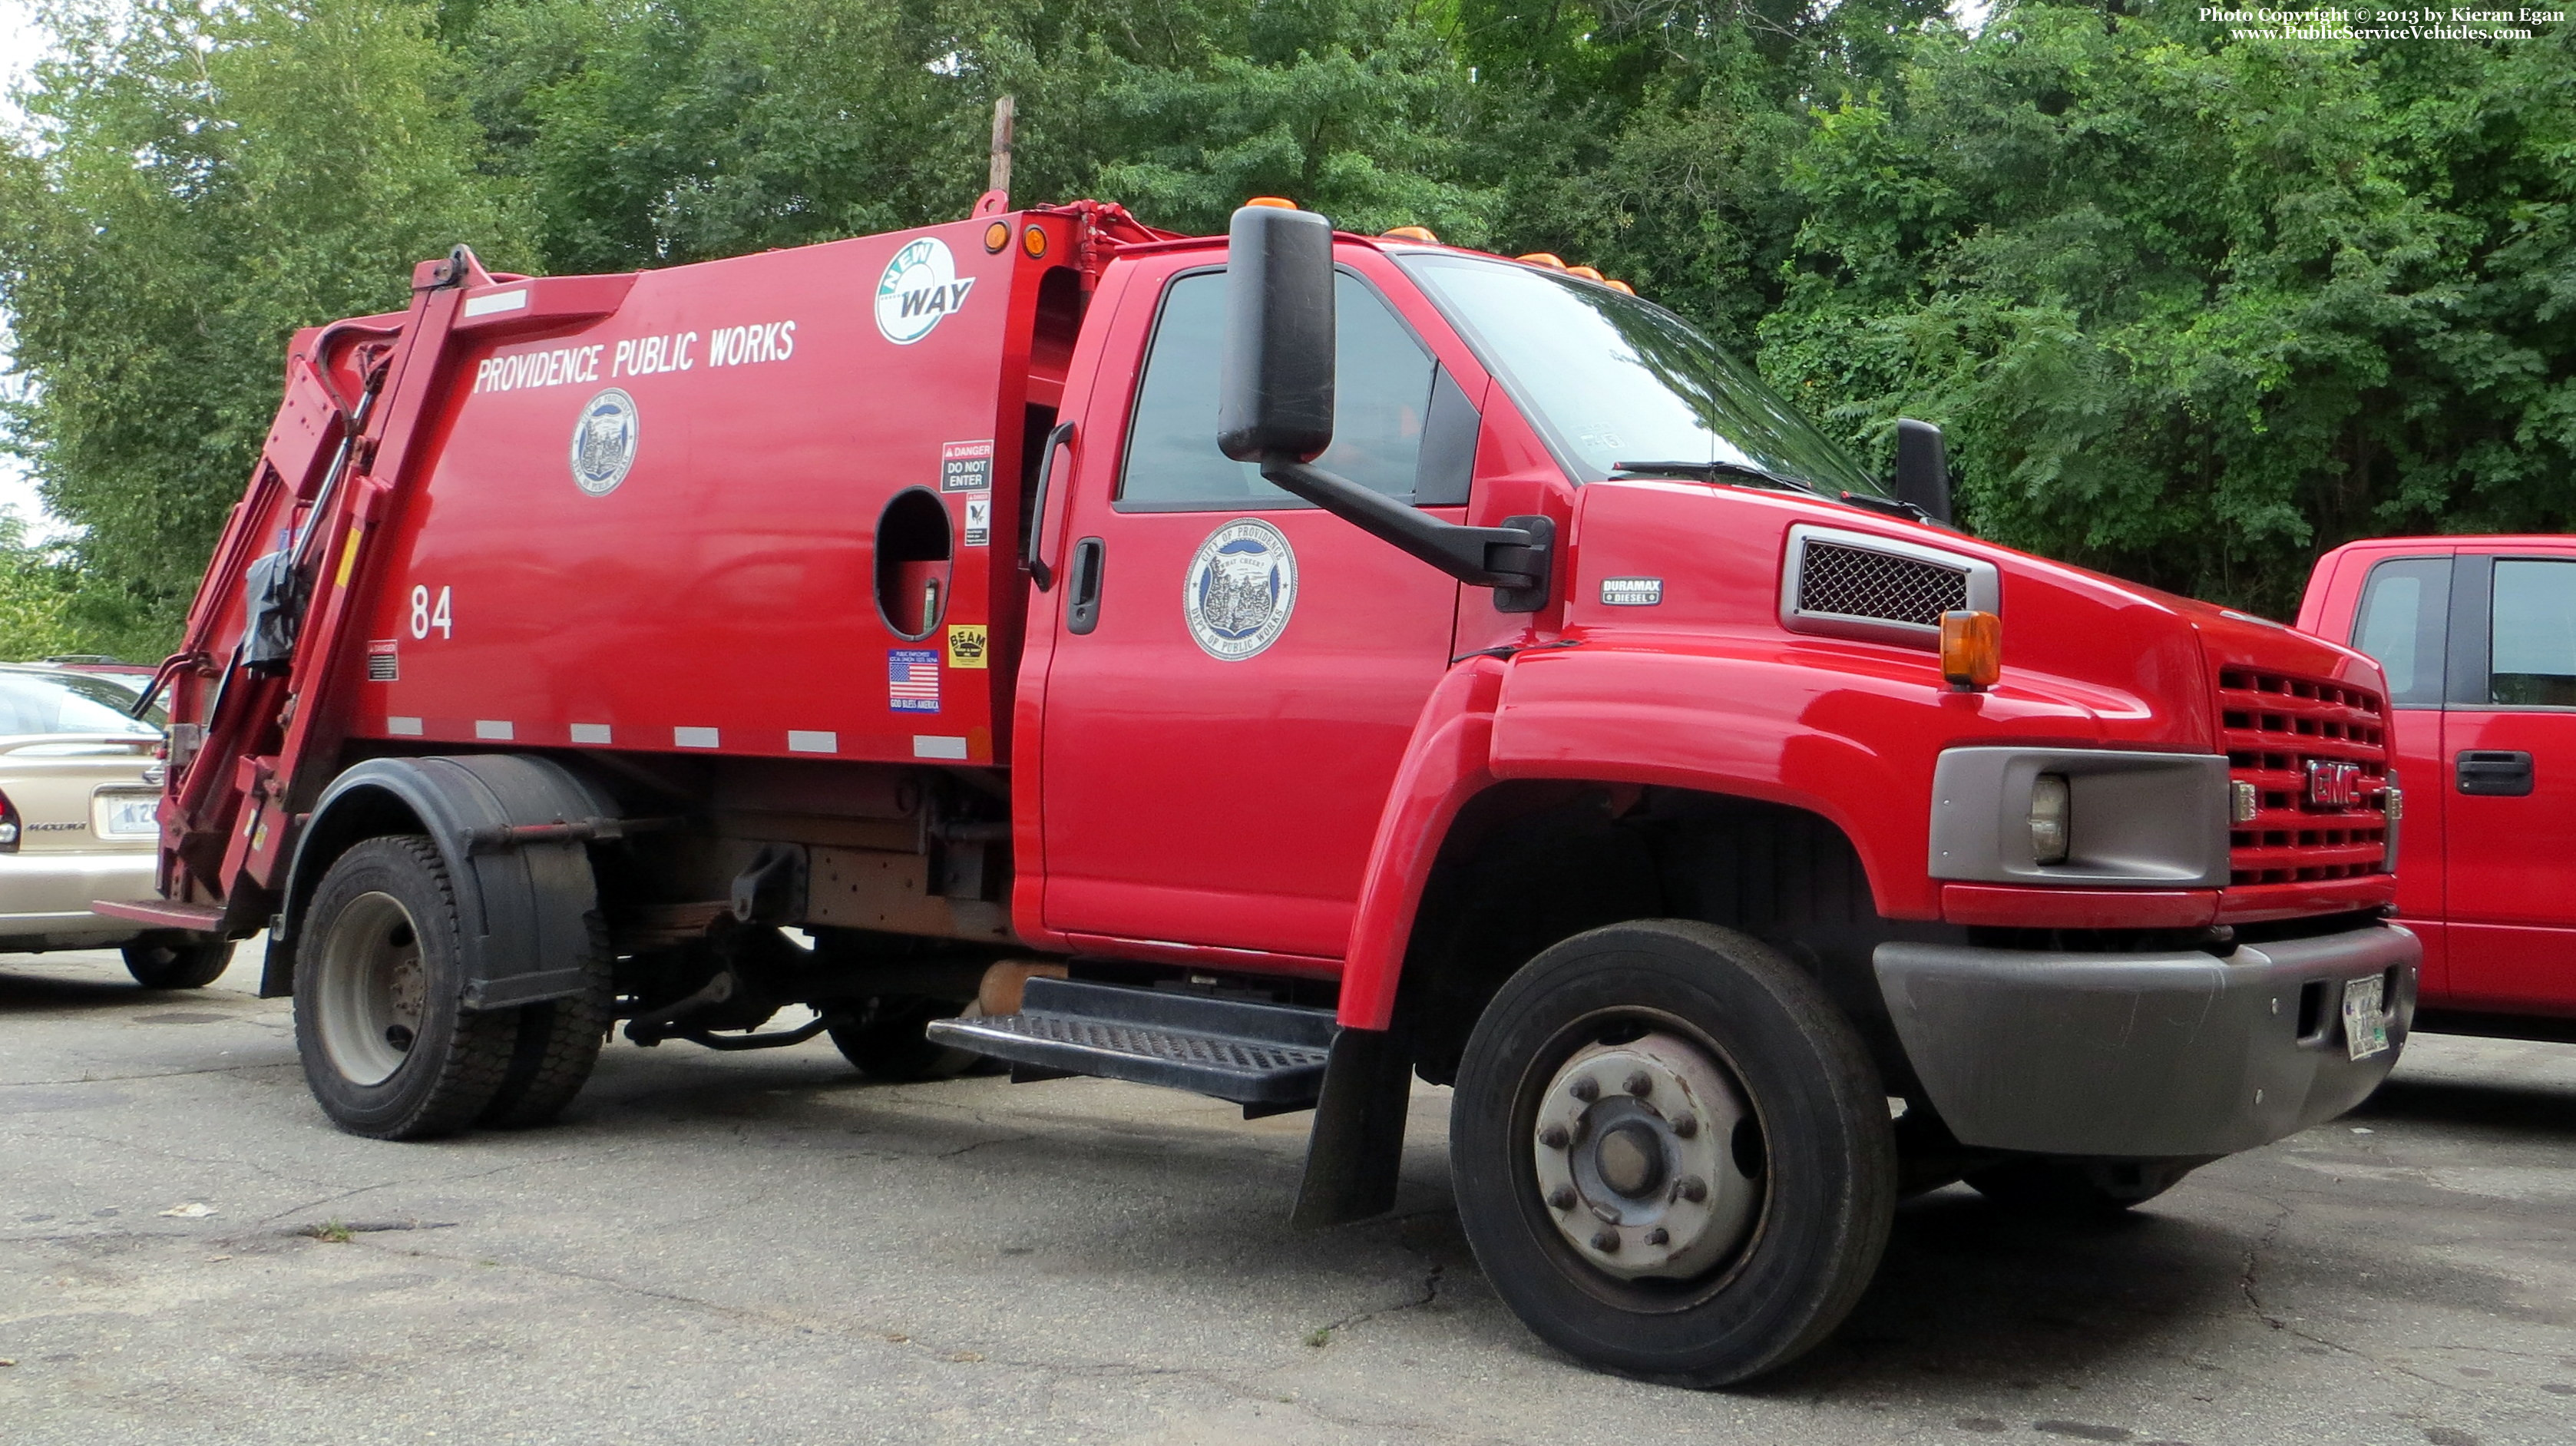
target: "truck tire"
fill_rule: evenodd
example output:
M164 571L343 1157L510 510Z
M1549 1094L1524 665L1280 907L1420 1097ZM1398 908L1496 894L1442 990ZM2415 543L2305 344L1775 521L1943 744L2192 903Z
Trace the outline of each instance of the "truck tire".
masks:
M953 1002L919 996L882 996L868 1000L857 1022L829 1030L829 1036L848 1062L872 1079L894 1083L927 1081L957 1077L975 1066L983 1057L967 1051L931 1042L923 1031L932 1020L957 1016L961 1009Z
M2010 1209L2070 1217L2114 1218L2166 1192L2208 1159L2201 1157L2136 1160L2097 1160L2038 1157L2014 1160L1967 1173L1965 1181L1990 1201Z
M1866 1047L1818 986L1775 950L1739 932L1697 922L1663 919L1597 928L1546 949L1505 983L1474 1026L1461 1064L1451 1116L1452 1176L1464 1233L1493 1288L1536 1335L1583 1361L1626 1375L1702 1389L1732 1384L1782 1365L1820 1343L1843 1321L1873 1276L1891 1228L1900 1175L1885 1096Z
M511 1011L519 1020L510 1063L498 1092L478 1122L501 1128L527 1128L551 1122L571 1102L589 1078L607 1038L614 1011L614 959L603 922L595 912L589 916L590 944L582 963L589 984L582 994L526 1005Z
M381 1139L418 1139L451 1133L472 1123L493 1103L510 1071L521 1023L516 1011L469 1012L462 1009L461 934L452 883L441 855L425 836L376 837L358 843L334 861L313 895L297 951L294 986L296 1038L308 1085L325 1112L345 1131Z
M230 942L178 943L154 943L139 941L123 946L121 953L130 974L143 988L161 990L204 988L223 974L230 963L234 945Z

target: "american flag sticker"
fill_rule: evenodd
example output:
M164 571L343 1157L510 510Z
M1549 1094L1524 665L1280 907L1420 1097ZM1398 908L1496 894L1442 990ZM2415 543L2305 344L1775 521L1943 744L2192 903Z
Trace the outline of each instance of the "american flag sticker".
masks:
M932 649L894 649L889 651L889 705L895 711L935 713L939 711L939 653Z

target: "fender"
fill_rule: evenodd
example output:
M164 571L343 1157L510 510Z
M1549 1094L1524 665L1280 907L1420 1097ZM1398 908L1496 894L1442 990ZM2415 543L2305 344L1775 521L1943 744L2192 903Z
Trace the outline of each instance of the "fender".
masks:
M344 849L370 836L425 830L450 872L464 934L464 1006L468 1011L507 1008L576 994L586 986L584 970L559 964L587 951L597 889L584 841L611 831L621 812L604 793L553 761L516 754L371 759L342 772L324 791L297 840L282 913L273 928L262 979L262 998L289 994L306 911L323 875ZM571 837L511 838L511 831L562 824Z

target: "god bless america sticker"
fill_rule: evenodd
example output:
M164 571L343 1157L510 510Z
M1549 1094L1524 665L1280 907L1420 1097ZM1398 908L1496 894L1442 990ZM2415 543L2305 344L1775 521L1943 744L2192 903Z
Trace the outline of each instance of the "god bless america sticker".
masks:
M1256 519L1240 519L1217 529L1199 546L1186 573L1183 603L1185 621L1195 642L1212 657L1227 662L1249 659L1271 646L1285 630L1293 611L1297 585L1297 562L1288 541L1274 526Z
M920 237L906 244L886 266L875 292L874 315L882 335L898 345L908 345L927 337L940 321L961 308L974 284L974 278L958 279L951 251L936 237Z

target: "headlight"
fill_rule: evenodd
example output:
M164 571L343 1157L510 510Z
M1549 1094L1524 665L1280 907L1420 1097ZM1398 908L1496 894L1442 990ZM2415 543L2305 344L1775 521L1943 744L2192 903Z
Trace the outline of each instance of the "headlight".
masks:
M2063 864L2068 858L2070 833L2070 790L2066 777L2058 774L2042 774L2034 779L2029 803L2028 822L2034 862L2043 865Z
M2227 756L2086 748L1965 746L1946 749L1936 761L1930 835L1930 874L1944 880L2002 883L2217 888L2230 882L2229 840L2231 793Z

